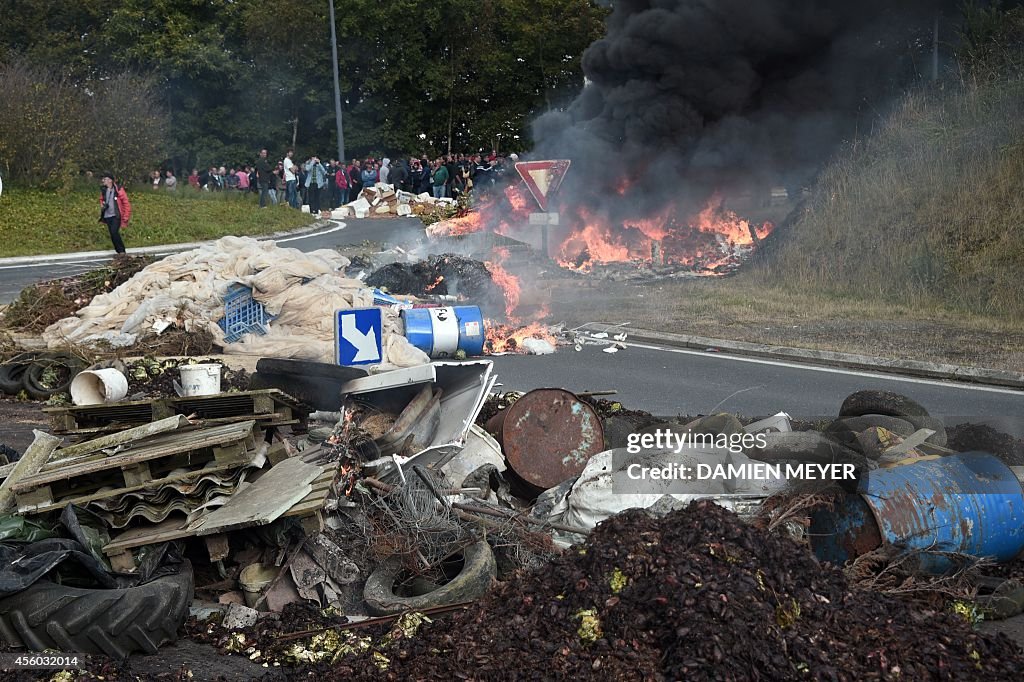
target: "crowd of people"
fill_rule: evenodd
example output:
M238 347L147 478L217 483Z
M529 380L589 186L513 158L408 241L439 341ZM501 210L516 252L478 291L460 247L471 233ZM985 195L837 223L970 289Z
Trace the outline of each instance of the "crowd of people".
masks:
M290 148L280 160L271 160L266 149L261 149L253 165L213 166L203 170L194 167L187 178L188 186L194 190L218 192L250 192L258 194L260 207L283 203L297 209L306 204L312 213L334 209L356 199L363 188L380 182L414 194L427 193L436 198L458 198L468 193L482 194L503 183L515 170L511 167L519 158L514 154L502 158L496 154L446 155L430 159L427 155L353 159L347 164L336 159L321 160L316 154L297 161ZM151 172L153 190L177 191L178 182L172 170Z

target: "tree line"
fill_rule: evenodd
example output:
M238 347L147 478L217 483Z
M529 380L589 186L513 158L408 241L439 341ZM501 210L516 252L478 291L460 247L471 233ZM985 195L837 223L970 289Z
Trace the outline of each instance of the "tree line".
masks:
M8 0L0 17L0 168L12 179L52 186L82 170L107 168L132 175L162 162L183 169L252 159L259 146L325 152L336 149L328 0L276 0L272 3L214 0ZM529 146L529 121L535 113L567 103L583 84L580 58L584 49L602 34L606 10L587 0L334 0L346 152L350 156L399 151L429 154L478 150L520 151Z

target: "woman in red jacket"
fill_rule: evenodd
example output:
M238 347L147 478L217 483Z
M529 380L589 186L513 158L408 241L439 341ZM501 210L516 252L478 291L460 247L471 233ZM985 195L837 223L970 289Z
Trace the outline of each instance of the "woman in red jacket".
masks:
M125 254L126 250L119 231L128 225L131 215L131 206L124 188L116 184L112 173L107 172L102 175L100 222L105 223L108 228L111 240L117 254Z

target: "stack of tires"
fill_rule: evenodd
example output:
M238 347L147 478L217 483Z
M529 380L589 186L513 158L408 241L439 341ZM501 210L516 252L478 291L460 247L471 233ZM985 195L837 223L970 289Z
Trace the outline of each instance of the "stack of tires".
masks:
M19 395L24 390L31 399L46 401L56 394L68 392L75 376L85 368L85 363L78 358L67 353L53 352L27 352L13 357L0 365L0 392L13 396Z

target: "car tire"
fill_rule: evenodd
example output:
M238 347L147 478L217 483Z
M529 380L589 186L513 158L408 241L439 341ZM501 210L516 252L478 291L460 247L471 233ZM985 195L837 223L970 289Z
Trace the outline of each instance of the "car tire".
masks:
M370 575L364 588L364 598L370 614L379 616L392 615L408 611L415 611L473 600L483 595L490 587L497 571L495 558L492 550L486 541L478 541L463 550L464 559L462 570L448 582L429 592L416 596L406 597L395 595L394 584L404 570L401 561L396 557L386 560Z
M858 448L857 435L867 429L874 427L881 427L901 437L910 436L916 429L912 423L905 418L895 417L885 415L871 414L854 417L841 417L835 420L825 429L824 433L829 436L850 447Z
M853 393L844 400L839 411L839 417L854 417L872 414L885 415L895 417L926 417L930 415L923 406L907 396L889 391L864 390Z
M49 581L41 581L22 591L0 600L0 635L8 645L38 651L46 649L87 654L103 654L121 661L136 650L152 654L161 646L178 640L177 632L186 619L194 591L192 566L186 561L175 575L164 576L145 584L125 589L84 589L65 586Z
M24 353L10 359L0 367L0 391L6 394L13 395L17 395L23 388L24 376L36 357L36 353Z
M23 378L23 386L29 396L37 400L47 400L53 395L64 392L69 392L71 384L78 373L82 371L84 364L79 359L69 355L54 355L40 358L33 362L26 372ZM68 369L69 374L67 380L60 385L52 388L44 385L42 381L42 376L45 371L54 364L62 365Z

